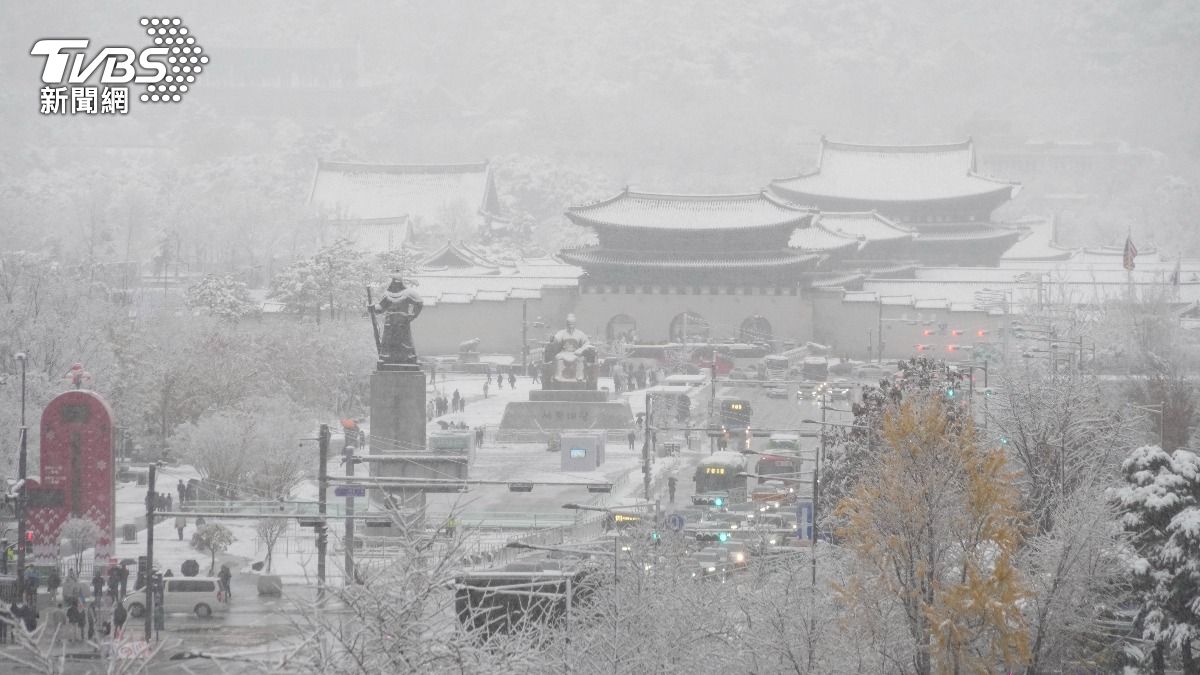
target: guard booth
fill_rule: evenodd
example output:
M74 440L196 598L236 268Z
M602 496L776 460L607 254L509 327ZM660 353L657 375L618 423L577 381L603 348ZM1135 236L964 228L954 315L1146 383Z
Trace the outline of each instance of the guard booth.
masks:
M605 446L607 432L599 430L584 430L580 431L564 431L561 435L560 448L561 470L565 472L581 472L594 471L604 462Z

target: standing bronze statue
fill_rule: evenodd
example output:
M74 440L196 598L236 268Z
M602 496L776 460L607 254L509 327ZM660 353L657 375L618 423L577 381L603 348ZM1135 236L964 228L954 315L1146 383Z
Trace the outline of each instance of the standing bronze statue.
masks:
M411 324L419 315L423 308L423 301L417 292L411 288L406 287L400 276L393 276L382 298L376 303L367 305L374 323L376 314L384 314L384 323L382 337L377 339L380 370L385 366L410 365L415 367L418 363L411 330Z

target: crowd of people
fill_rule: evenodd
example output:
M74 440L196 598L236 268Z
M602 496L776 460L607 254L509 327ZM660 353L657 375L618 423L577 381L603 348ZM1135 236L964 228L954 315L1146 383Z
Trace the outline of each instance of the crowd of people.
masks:
M107 579L99 568L89 584L79 578L75 569L70 570L66 579L62 581L56 569L51 571L46 580L46 592L51 608L47 614L48 630L60 639L71 641L92 640L110 635L119 639L129 614L122 600L126 597L129 571L124 565L114 565L109 569ZM0 605L0 643L15 641L14 630L22 627L27 631L36 630L41 619L38 596L41 581L35 567L26 568L24 579L25 595L7 606Z
M636 369L630 362L613 366L612 374L614 385L614 392L618 394L627 391L632 391L656 386L665 376L659 368L646 368L644 364L638 364Z

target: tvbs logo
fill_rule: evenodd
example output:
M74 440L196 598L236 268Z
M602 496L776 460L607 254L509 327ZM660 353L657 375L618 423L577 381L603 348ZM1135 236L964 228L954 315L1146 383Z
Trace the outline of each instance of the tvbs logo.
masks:
M154 44L139 50L126 46L106 46L93 56L87 54L91 40L80 38L39 39L32 47L30 54L44 59L41 77L43 84L40 97L42 114L64 114L127 113L128 106L128 84L146 85L139 101L150 103L180 102L210 60L180 18L143 18L139 21Z

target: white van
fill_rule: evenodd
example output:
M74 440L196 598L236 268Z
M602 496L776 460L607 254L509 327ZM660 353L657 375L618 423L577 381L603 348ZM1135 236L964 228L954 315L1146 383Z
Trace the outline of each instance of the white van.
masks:
M166 613L191 613L201 618L208 618L215 612L227 612L228 606L219 599L220 582L217 577L169 577L164 579L163 607ZM126 595L125 604L131 617L140 618L144 616L145 608L145 589Z

